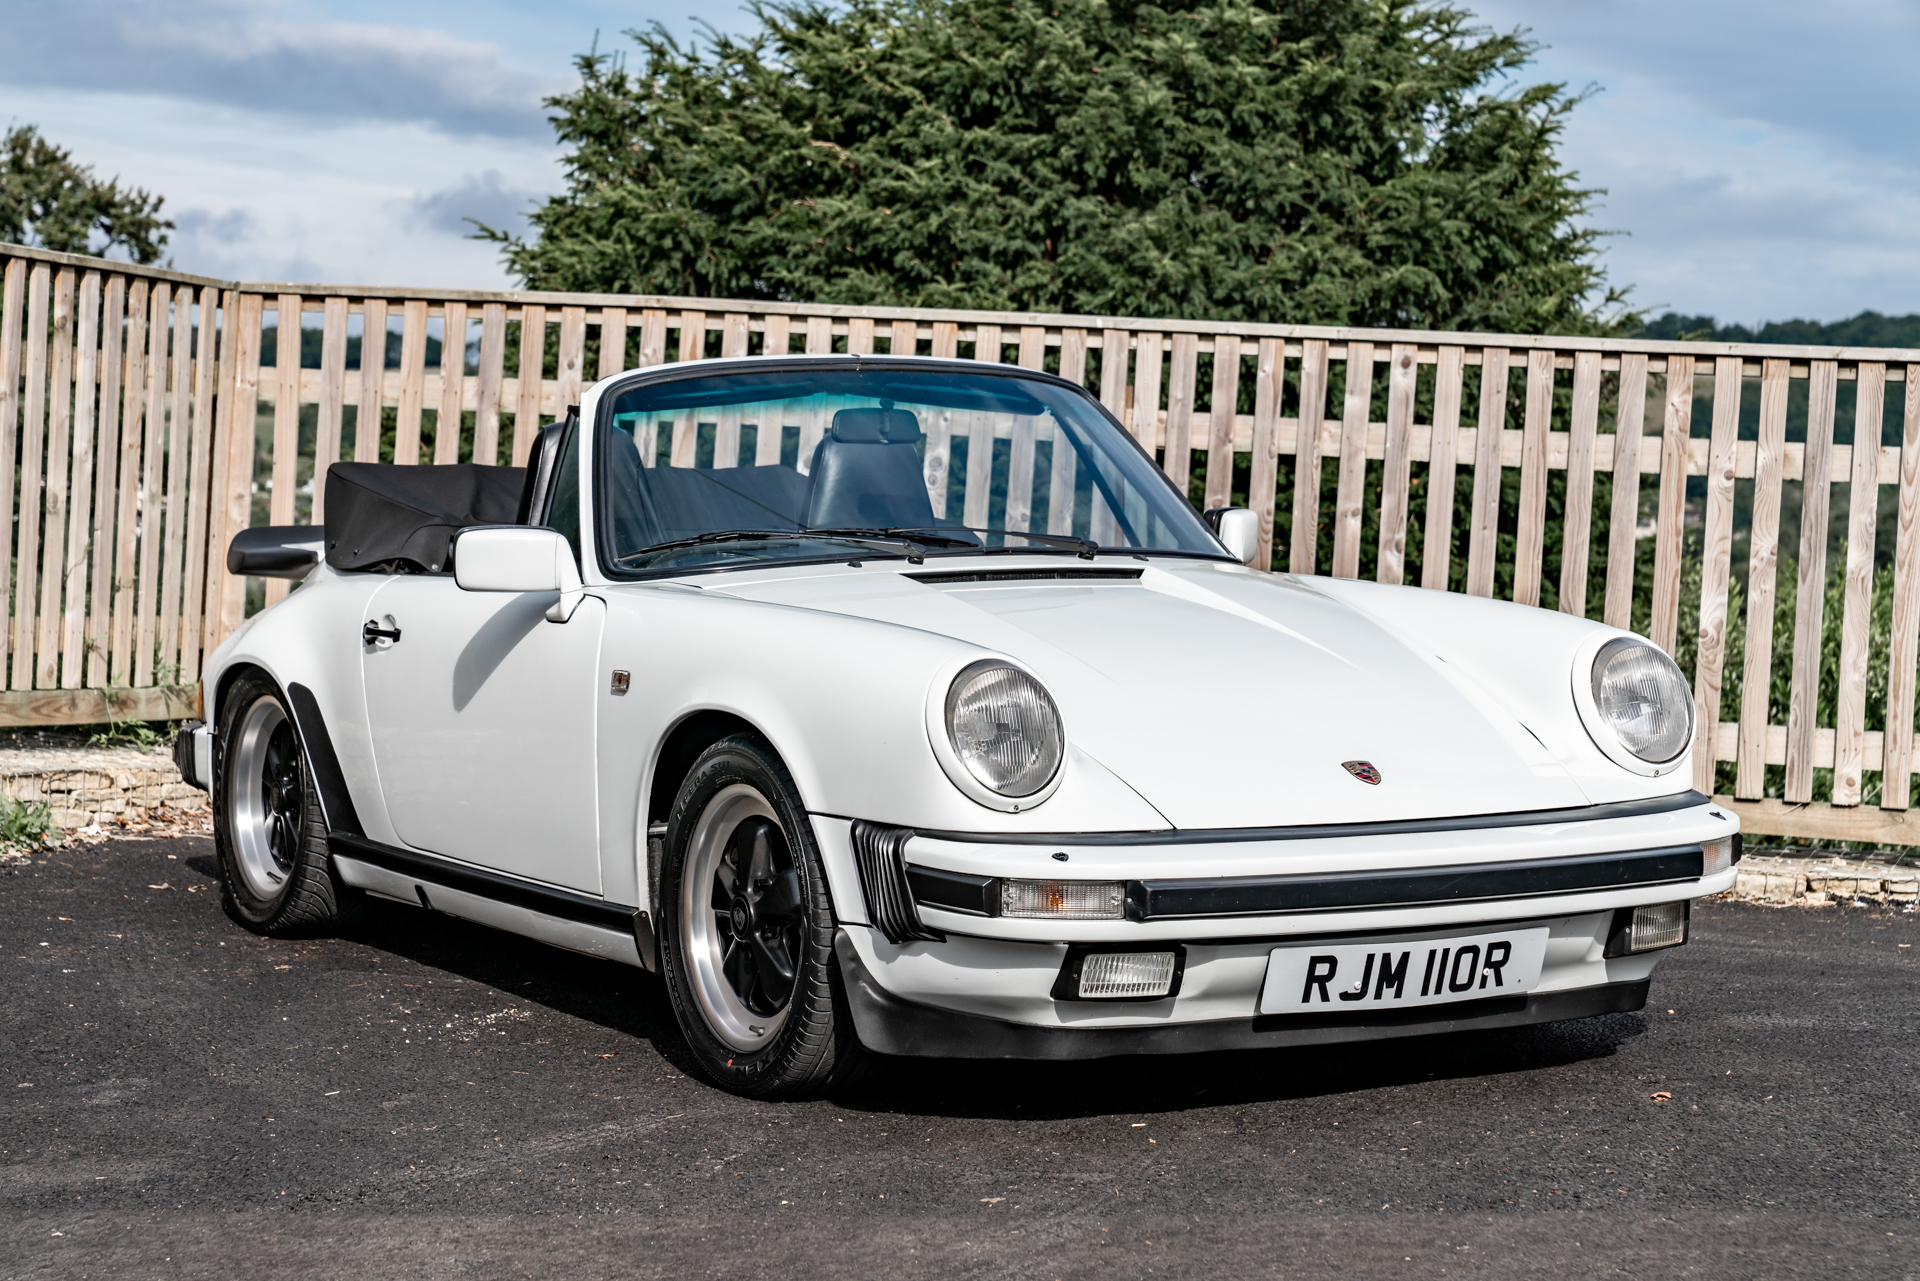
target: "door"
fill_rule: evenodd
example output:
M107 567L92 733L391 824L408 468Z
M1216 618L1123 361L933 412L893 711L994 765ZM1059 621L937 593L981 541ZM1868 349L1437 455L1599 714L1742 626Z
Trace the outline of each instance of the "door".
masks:
M544 619L554 594L463 592L449 575L396 576L369 601L367 619L401 635L363 646L367 704L376 763L389 817L400 839L408 846L588 893L600 893L595 767L596 673L605 606L588 596L565 624Z

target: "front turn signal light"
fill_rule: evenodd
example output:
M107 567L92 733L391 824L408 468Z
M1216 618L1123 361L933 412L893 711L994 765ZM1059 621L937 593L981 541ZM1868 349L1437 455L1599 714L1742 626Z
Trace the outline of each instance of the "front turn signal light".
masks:
M1001 916L1005 917L1068 920L1124 919L1125 887L1122 882L1105 882L1007 879L1002 882Z

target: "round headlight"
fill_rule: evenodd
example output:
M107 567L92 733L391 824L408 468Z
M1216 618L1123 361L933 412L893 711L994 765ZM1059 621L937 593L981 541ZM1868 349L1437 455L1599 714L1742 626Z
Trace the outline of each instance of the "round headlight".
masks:
M1679 668L1659 647L1646 643L1622 638L1608 642L1596 653L1591 672L1591 689L1596 710L1626 750L1652 765L1676 759L1689 745L1694 730L1693 697Z
M1064 732L1059 712L1045 688L1028 673L1004 663L985 659L962 669L949 688L945 704L945 724L955 756L981 785L1002 796L1019 799L1043 790L1058 770L1064 754Z

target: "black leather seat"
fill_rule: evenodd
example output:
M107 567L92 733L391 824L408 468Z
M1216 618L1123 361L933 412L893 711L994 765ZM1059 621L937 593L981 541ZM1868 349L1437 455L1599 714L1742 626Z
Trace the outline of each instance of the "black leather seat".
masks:
M792 467L775 465L718 469L700 468L643 467L631 434L618 429L609 433L608 471L613 542L616 557L656 544L729 529L776 530L800 528L808 504L809 480Z
M927 527L936 523L917 446L923 437L916 417L909 411L893 408L861 408L839 410L815 452L811 468L811 493L806 522L812 528L846 528Z

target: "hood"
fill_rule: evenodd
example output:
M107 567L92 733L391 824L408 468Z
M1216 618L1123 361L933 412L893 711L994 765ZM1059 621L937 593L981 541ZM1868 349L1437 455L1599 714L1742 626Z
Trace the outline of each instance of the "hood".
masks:
M1045 682L1062 710L1070 740L1124 780L1178 828L1249 827L1449 817L1586 805L1583 790L1531 732L1480 685L1416 643L1301 580L1213 562L1124 561L1138 577L984 582L922 581L910 576L952 574L964 568L934 562L911 571L880 567L704 582L708 591L872 619L939 633L1018 659ZM1056 557L964 566L993 573L1025 568L1074 573ZM1371 785L1343 766L1349 761L1371 763L1381 781Z

